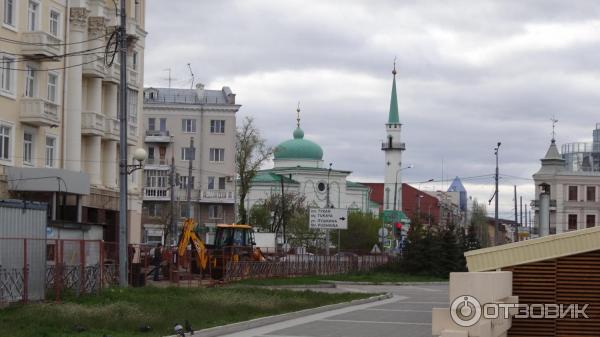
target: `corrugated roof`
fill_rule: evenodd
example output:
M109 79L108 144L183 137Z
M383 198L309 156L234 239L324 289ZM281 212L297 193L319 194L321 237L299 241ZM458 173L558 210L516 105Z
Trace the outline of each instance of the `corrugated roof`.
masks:
M256 176L252 179L252 183L279 183L281 182L281 178L282 176L284 180L284 184L298 184L300 183L284 175L279 175L272 172L269 172L259 171Z
M360 183L350 181L346 181L346 186L352 188L363 188L368 189L368 186L364 185Z
M144 103L149 104L160 104L164 103L183 104L229 104L227 101L226 92L232 92L228 87L224 87L223 90L203 90L204 96L200 99L197 94L197 90L193 89L165 88L146 88L145 91L150 90L154 90L158 93L152 98L149 97L145 94Z
M568 232L499 246L465 252L465 254L469 271L487 271L494 270L506 267L541 261L593 251L600 249L600 226L591 228Z

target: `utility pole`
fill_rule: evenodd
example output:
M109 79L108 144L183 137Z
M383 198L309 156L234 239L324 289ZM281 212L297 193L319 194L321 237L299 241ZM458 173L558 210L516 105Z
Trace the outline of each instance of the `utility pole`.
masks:
M518 186L514 185L514 207L515 225L515 229L514 240L516 243L519 239L518 238L518 229L519 225L518 220L517 198L517 187Z
M329 163L329 167L327 175L327 183L326 204L326 208L330 208L330 176L332 168L332 163ZM330 230L326 228L326 255L329 256L330 254Z
M127 247L128 239L127 234L128 230L127 203L128 184L127 149L127 129L128 125L127 102L127 46L126 23L126 1L121 1L120 12L119 47L120 57L120 99L119 103L120 133L120 155L119 166L120 170L119 175L119 263L119 283L120 287L128 287L128 256Z
M191 187L193 179L192 175L192 171L193 161L195 156L194 141L194 137L190 137L190 144L188 156L189 156L188 174L187 181L187 187L186 185L187 193L187 200L188 218L192 218L192 214L191 191Z
M499 219L498 215L499 207L499 189L498 185L499 181L499 176L498 155L499 149L501 145L501 142L497 142L497 147L494 149L495 151L496 162L495 179L495 226L494 245L498 245L500 243L499 236Z
M171 243L176 244L176 233L177 231L175 217L175 203L176 185L177 185L175 180L176 176L175 160L174 155L175 149L172 145L172 152L171 163L169 185L170 183L170 223L171 239Z
M281 220L282 234L282 238L284 246L286 242L285 237L285 229L284 231L285 225L285 195L284 182L284 178L283 174L280 175L281 189Z
M523 226L523 199L521 195L520 198L520 220L519 222L520 226Z

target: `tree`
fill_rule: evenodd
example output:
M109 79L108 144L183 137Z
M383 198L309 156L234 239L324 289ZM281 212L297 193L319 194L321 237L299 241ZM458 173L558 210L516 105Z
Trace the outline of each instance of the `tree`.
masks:
M246 117L241 127L237 130L236 137L236 153L235 158L237 174L239 178L239 185L238 189L239 197L239 215L241 223L248 223L247 211L245 208L245 199L251 187L251 183L260 168L270 157L272 153L272 149L265 144L265 140L261 136L259 131L255 126L252 118Z
M350 211L348 217L348 229L339 231L341 249L346 250L357 250L369 252L379 239L378 232L382 225L382 219L370 213L365 213L357 211ZM332 231L332 243L337 246L338 238L338 231Z
M479 203L476 199L473 201L471 217L470 226L472 226L478 238L479 242L482 247L487 247L489 244L488 228L487 211L485 205Z

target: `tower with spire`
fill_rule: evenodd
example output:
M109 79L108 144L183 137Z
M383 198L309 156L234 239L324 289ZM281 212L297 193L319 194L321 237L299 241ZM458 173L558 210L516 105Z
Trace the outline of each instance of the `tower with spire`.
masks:
M401 210L402 206L402 184L401 179L402 157L402 153L405 149L405 144L401 142L401 124L399 119L396 89L396 69L394 60L394 67L392 72L393 76L393 80L389 112L386 127L386 138L381 147L385 154L385 167L384 190L384 195L383 206L384 210Z

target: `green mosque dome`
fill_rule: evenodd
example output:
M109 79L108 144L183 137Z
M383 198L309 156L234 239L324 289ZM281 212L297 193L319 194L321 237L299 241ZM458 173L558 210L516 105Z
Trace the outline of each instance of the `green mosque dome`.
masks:
M304 131L298 126L293 133L294 138L283 142L276 147L274 151L274 156L275 160L282 159L293 159L322 160L323 154L322 148L314 142L304 139Z

